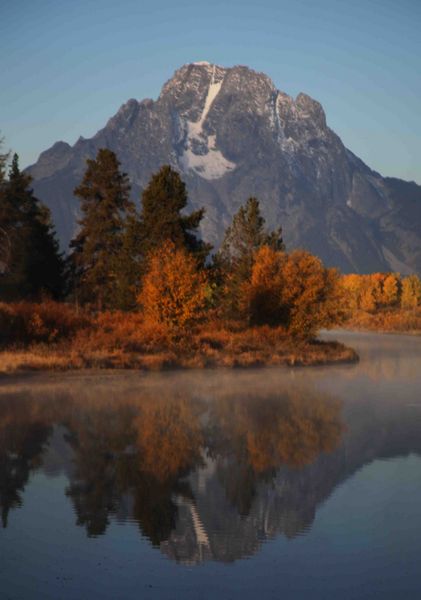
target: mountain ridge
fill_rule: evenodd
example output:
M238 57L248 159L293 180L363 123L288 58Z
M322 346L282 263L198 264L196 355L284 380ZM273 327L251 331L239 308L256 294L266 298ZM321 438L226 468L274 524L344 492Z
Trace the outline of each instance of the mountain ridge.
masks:
M87 158L94 158L99 147L108 147L116 153L131 181L133 198L137 200L152 174L164 164L169 164L180 172L186 182L192 209L205 206L206 212L201 235L217 247L232 216L250 195L258 196L269 228L282 225L288 249L304 247L320 256L327 265L341 268L344 272L399 271L403 274L421 271L421 185L393 178L382 177L346 148L338 136L327 125L325 113L321 104L302 92L294 98L277 89L270 78L245 66L223 67L201 61L181 66L164 85L157 99L129 99L91 139L79 138L74 146L59 141L41 154L37 162L26 170L32 175L35 193L50 207L63 247L67 245L75 230L78 206L73 190L82 178Z

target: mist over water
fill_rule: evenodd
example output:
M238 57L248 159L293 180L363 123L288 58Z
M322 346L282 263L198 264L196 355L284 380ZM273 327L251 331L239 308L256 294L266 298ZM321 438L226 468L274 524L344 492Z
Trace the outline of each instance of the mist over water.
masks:
M7 598L175 598L207 598L338 598L416 598L421 592L420 559L421 539L421 337L342 333L325 334L354 347L362 358L358 365L293 369L219 370L141 374L132 372L56 374L3 379L0 386L0 588Z

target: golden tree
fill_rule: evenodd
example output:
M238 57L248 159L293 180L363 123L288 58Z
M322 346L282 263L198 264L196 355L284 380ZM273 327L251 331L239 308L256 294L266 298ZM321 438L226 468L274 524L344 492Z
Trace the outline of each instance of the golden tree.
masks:
M207 278L204 271L198 269L197 260L183 249L177 247L170 241L166 241L161 248L154 251L149 257L149 267L144 279L138 301L142 308L146 321L163 324L171 330L180 330L193 325L203 318L207 297Z
M357 310L360 306L360 300L362 289L362 276L355 274L349 274L341 276L341 285L344 290L344 297L346 301L346 306L351 311Z
M259 248L255 254L250 279L243 284L241 292L240 306L247 319L250 324L261 324L280 325L285 319L285 309L282 303L282 294L284 283L282 268L286 258L285 254L266 245Z
M383 288L382 301L385 306L394 306L397 304L399 291L399 279L397 275L393 273L389 273L385 278L383 284Z
M288 330L294 335L302 337L312 337L321 327L328 327L339 322L343 314L343 305L342 290L339 284L339 276L336 269L325 268L322 262L315 256L303 250L296 250L289 255L284 263L282 271L284 282L282 301L288 311Z
M419 305L421 305L421 282L420 278L416 275L411 275L402 279L402 287L401 304L402 308L415 308Z

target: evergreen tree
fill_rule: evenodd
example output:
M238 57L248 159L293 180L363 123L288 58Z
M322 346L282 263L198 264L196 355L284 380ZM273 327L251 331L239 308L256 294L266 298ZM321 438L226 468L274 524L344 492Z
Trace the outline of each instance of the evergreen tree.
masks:
M128 217L134 213L134 204L129 200L130 186L127 175L120 171L120 164L113 152L108 149L100 149L95 160L87 159L87 167L83 180L73 193L80 198L82 217L79 222L80 231L70 245L74 250L71 257L71 269L73 273L75 292L78 299L85 303L95 303L100 310L106 307L119 307L126 302L124 299L126 295L130 295L129 284L124 274L126 260L130 259L124 251L124 242L127 226Z
M4 153L0 152L0 276L1 276L8 272L10 264L11 254L11 246L10 233L8 228L2 217L4 199L6 176L6 166L8 157L8 153ZM0 137L0 151L2 147L4 140Z
M2 183L0 193L0 228L6 233L8 240L10 259L7 271L3 274L0 284L1 296L8 299L30 298L34 299L46 294L56 298L60 296L63 285L63 260L59 251L59 247L51 221L49 209L40 202L34 195L30 187L31 177L19 170L18 155L14 154L7 180Z
M140 253L143 258L151 251L160 247L164 241L170 240L178 248L183 248L196 256L199 262L203 265L211 249L210 245L205 243L197 237L197 230L204 215L204 209L197 210L187 215L180 213L186 208L188 201L185 183L181 179L178 173L166 164L153 176L142 194L142 203L139 228Z
M263 246L268 246L275 251L284 251L285 247L282 238L282 229L278 228L272 232L268 232L265 227L265 221L260 211L259 201L254 197L250 197L244 206L240 208L233 218L232 224L227 228L222 245L214 260L215 269L219 274L219 284L225 280L224 299L227 311L237 314L239 298L243 284L250 279L256 251Z
M0 186L4 183L6 175L6 168L7 162L9 155L9 153L4 153L0 152ZM4 143L4 138L0 136L0 151Z

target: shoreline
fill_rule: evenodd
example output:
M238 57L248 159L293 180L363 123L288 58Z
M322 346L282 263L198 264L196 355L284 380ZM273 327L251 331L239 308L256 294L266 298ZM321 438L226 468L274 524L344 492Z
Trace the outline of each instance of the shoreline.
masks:
M315 340L293 344L291 340L276 350L270 347L262 348L232 354L224 348L212 352L211 357L208 353L177 354L173 351L164 350L160 352L144 353L134 353L101 350L84 354L59 348L49 348L42 345L26 348L17 348L0 350L0 375L2 379L11 375L21 375L26 373L45 372L90 371L120 370L146 372L150 371L203 370L247 368L331 366L357 363L360 358L354 349L336 341Z

